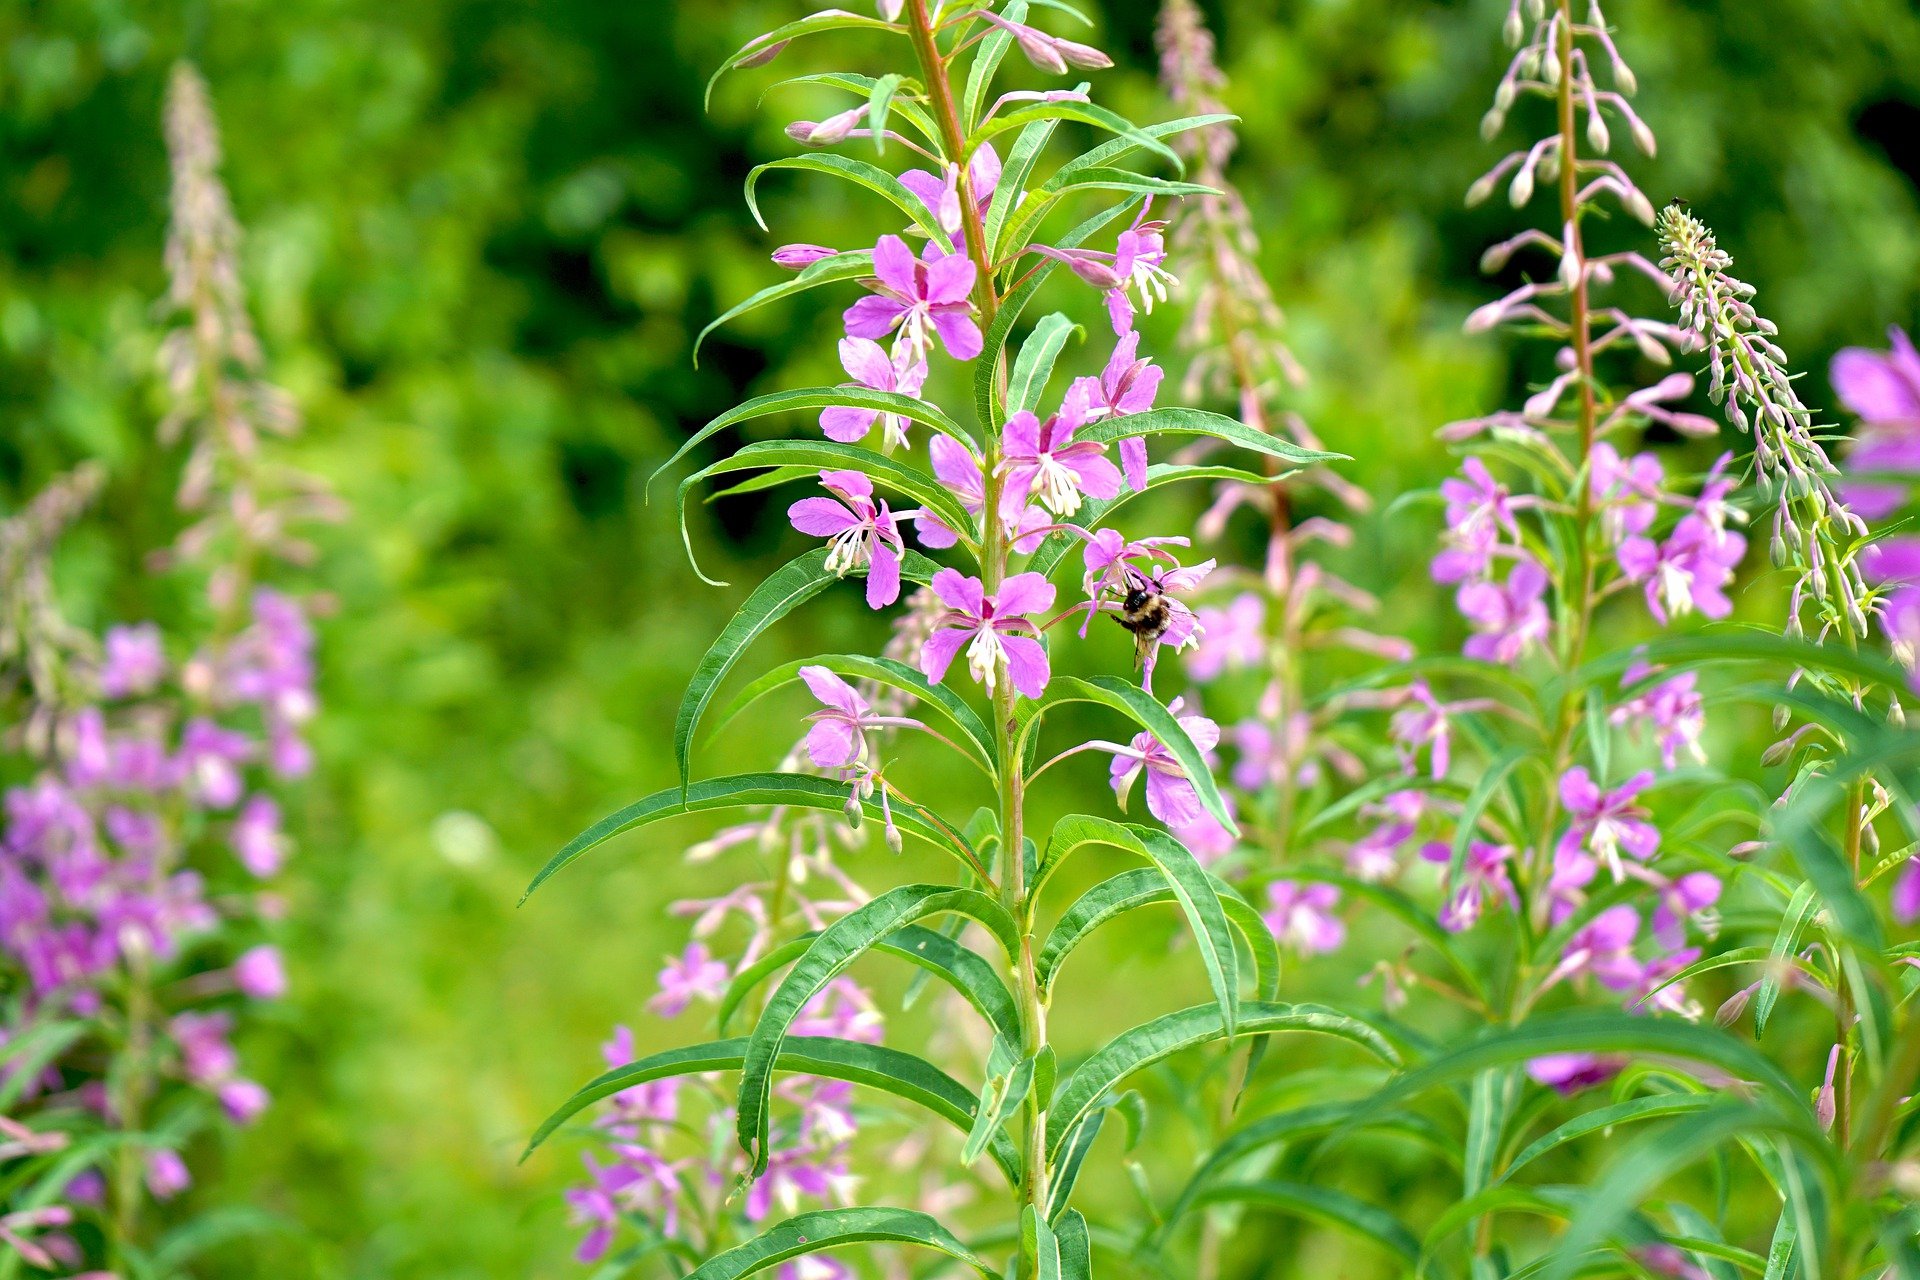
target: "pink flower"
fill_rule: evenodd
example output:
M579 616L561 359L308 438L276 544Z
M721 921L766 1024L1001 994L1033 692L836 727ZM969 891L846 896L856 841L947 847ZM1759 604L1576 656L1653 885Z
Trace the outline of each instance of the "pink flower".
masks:
M934 435L929 442L929 453L935 477L960 500L969 512L979 515L984 507L984 475L979 461L963 443L944 435ZM1052 524L1051 517L1038 506L1030 506L1021 511L1017 520L1003 521L1004 526L1011 535L1014 550L1024 555L1033 552L1045 538L1044 530ZM951 547L958 541L958 535L937 515L924 507L912 512L917 537L924 546L936 549Z
M1446 502L1445 515L1448 545L1433 561L1430 572L1437 583L1453 583L1487 577L1503 533L1517 542L1519 535L1514 503L1506 487L1496 481L1480 458L1468 457L1462 466L1464 477L1443 479L1439 490Z
M1920 918L1920 857L1911 857L1906 863L1894 883L1891 896L1891 909L1895 920L1902 925L1909 925Z
M177 1152L167 1148L156 1148L148 1152L146 1157L145 1180L148 1189L155 1199L163 1201L170 1199L190 1187L192 1180L185 1163Z
M1641 924L1637 911L1631 905L1621 904L1606 909L1574 934L1567 944L1560 963L1545 985L1590 972L1606 986L1615 990L1632 990L1641 984L1643 969L1631 952Z
M1430 777L1444 779L1450 767L1451 721L1447 709L1438 703L1425 679L1416 679L1407 689L1408 703L1394 714L1390 723L1390 734L1396 745L1404 769L1410 773L1415 771L1418 753L1423 747L1429 750Z
M1611 1081L1628 1063L1623 1057L1585 1053L1567 1053L1541 1056L1530 1060L1526 1067L1527 1074L1538 1082L1564 1095L1570 1095Z
M167 670L161 634L157 626L149 622L134 626L115 626L106 631L103 643L103 658L99 673L100 692L110 698L145 695L155 689Z
M958 192L958 166L949 164L942 175L919 169L910 169L898 175L899 181L917 196L936 217L940 225L950 234L958 234L965 223ZM991 143L983 143L968 162L968 184L979 214L984 215L990 204L1002 172L1001 161Z
M1202 683L1212 681L1227 671L1258 667L1265 661L1267 637L1265 632L1266 604L1261 596L1252 592L1243 592L1235 597L1224 607L1204 607L1194 611L1203 639L1186 658L1186 670L1193 679Z
M1179 282L1161 266L1167 257L1164 241L1165 222L1146 220L1152 201L1146 201L1128 229L1119 235L1113 252L1034 245L1029 249L1060 262L1085 282L1103 291L1115 335L1126 335L1133 330L1134 309L1128 290L1138 291L1143 309L1150 313L1155 300L1165 300L1169 287Z
M1906 334L1897 327L1889 330L1891 350L1885 352L1863 348L1845 348L1835 356L1829 373L1836 394L1850 411L1870 423L1900 423L1920 428L1920 356Z
M1628 460L1623 459L1612 445L1603 441L1595 444L1590 469L1590 492L1601 513L1603 531L1609 543L1616 546L1628 536L1643 534L1657 517L1664 474L1658 461L1651 453L1643 452Z
M867 338L849 337L839 340L839 351L843 367L858 385L875 390L918 397L928 372L925 360L913 360L903 370L897 366L877 343ZM908 445L908 420L899 414L845 406L831 406L821 411L820 422L823 432L831 439L843 443L859 443L869 434L876 420L883 423L882 448L887 451Z
M1126 416L1151 410L1165 371L1145 358L1137 358L1138 332L1128 332L1119 339L1103 372L1098 378L1086 377L1075 380L1068 394L1079 393L1088 407L1088 420L1109 416ZM1148 452L1145 437L1131 436L1118 442L1126 482L1136 492L1146 490L1148 479Z
M287 990L287 980L279 951L271 945L259 945L244 952L237 958L232 971L236 987L244 994L255 999L269 1000L281 998Z
M1517 895L1506 868L1516 854L1512 846L1474 840L1469 846L1460 884L1451 890L1438 919L1448 932L1462 932L1473 927L1482 916L1489 902L1503 902L1512 909L1518 910ZM1427 861L1450 865L1452 849L1445 844L1435 843L1422 848L1422 857Z
M1659 849L1659 831L1646 820L1646 811L1633 803L1634 798L1654 781L1654 774L1644 771L1633 776L1615 790L1602 792L1585 767L1575 766L1563 775L1559 786L1561 802L1572 822L1557 844L1557 851L1564 853L1585 850L1611 869L1616 881L1623 878L1621 851L1641 862L1648 860Z
M1014 688L1026 698L1040 698L1049 680L1048 658L1032 616L1052 609L1056 589L1039 573L1022 573L1006 580L997 596L985 596L981 581L948 567L935 574L930 587L946 608L920 654L920 668L930 681L939 682L964 643L971 674L991 695L997 683L999 666L1004 660Z
M849 470L820 472L821 484L835 497L802 499L788 508L792 525L801 532L830 539L830 550L824 567L838 575L863 567L868 568L866 594L867 604L876 609L893 603L899 596L901 558L905 549L895 519L883 500L877 506L872 499L872 483L864 473Z
M1143 732L1134 736L1127 746L1097 741L1087 745L1111 753L1110 784L1123 811L1135 782L1144 774L1147 806L1152 815L1173 829L1190 828L1207 816L1188 773L1165 744L1151 734ZM1199 714L1182 714L1183 700L1176 698L1168 708L1203 755L1212 752L1220 740L1217 723Z
M1002 518L1014 518L1032 498L1061 517L1070 517L1079 511L1084 494L1101 500L1117 497L1122 479L1119 469L1105 457L1105 445L1091 441L1075 441L1072 436L1086 421L1085 393L1070 389L1061 411L1042 422L1032 412L1023 410L1009 417L1002 436L1002 469L1007 481L1002 496Z
M1346 934L1345 924L1332 913L1339 903L1340 893L1335 886L1323 884L1299 885L1291 881L1281 880L1270 883L1267 888L1269 908L1262 918L1278 940L1307 955L1334 951L1343 944Z
M1547 639L1550 624L1543 598L1549 581L1545 570L1532 559L1520 559L1513 565L1504 588L1491 582L1469 582L1458 591L1455 602L1462 615L1473 625L1476 633L1468 639L1463 649L1470 658L1510 665Z
M855 303L843 316L848 335L876 340L895 330L894 359L904 365L925 359L936 334L950 356L969 360L980 353L984 340L973 318L971 295L977 275L975 264L963 253L945 253L930 240L918 260L899 236L882 236L874 249L875 293Z
M1695 674L1689 672L1677 675L1647 688L1612 711L1609 718L1611 724L1628 727L1637 734L1643 726L1653 730L1664 769L1674 769L1683 750L1701 764L1707 759L1699 742L1705 726L1703 698L1697 690ZM1636 663L1623 675L1623 684L1636 683L1650 672L1644 663Z
M716 1002L725 991L730 977L727 964L712 958L704 943L691 941L681 956L668 961L658 976L660 991L648 1001L647 1008L664 1017L675 1017L684 1011L694 998Z
M1657 544L1644 537L1630 537L1621 544L1616 557L1622 570L1631 581L1644 582L1648 608L1657 621L1666 624L1671 616L1682 616L1696 609L1711 620L1727 617L1733 606L1724 591L1745 551L1745 538L1726 530L1716 531L1697 514L1683 518L1664 542Z
M277 804L271 797L256 794L243 805L232 825L230 837L232 846L241 864L256 877L265 878L275 874L285 859L286 841L280 830L280 812Z
M873 717L872 708L864 698L842 678L824 666L802 667L799 674L824 707L808 716L811 723L805 741L810 760L819 768L851 768L867 758L867 746L864 733Z

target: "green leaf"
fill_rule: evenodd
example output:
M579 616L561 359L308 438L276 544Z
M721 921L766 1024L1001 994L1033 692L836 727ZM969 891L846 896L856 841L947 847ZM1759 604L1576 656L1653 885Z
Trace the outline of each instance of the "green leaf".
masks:
M1195 938L1212 989L1222 1011L1229 1037L1234 1033L1239 1003L1237 953L1217 884L1185 846L1165 832L1086 815L1069 815L1056 823L1034 882L1035 891L1074 848L1097 843L1128 852L1152 864L1182 907Z
M707 337L717 328L766 304L825 284L873 275L872 254L870 249L838 253L810 264L792 277L757 291L706 325L696 337L692 350L692 364L698 369L700 349Z
M738 1095L737 1133L741 1147L751 1159L753 1178L764 1172L771 1152L768 1135L773 1066L792 1023L807 1003L857 958L900 927L938 914L955 913L979 922L993 934L1011 958L1021 946L1019 925L995 899L977 890L924 884L901 886L875 898L827 926L783 978L764 1008L748 1043Z
M875 1088L930 1111L964 1134L972 1127L975 1101L971 1091L935 1066L914 1055L896 1049L830 1037L805 1036L787 1038L779 1053L776 1070L834 1079ZM600 1074L580 1089L538 1127L522 1156L523 1160L575 1115L598 1102L630 1088L660 1079L742 1069L750 1041L743 1036L662 1051ZM1010 1143L1003 1143L994 1155L1011 1180L1017 1181L1017 1158Z
M1808 1105L1793 1082L1775 1064L1745 1044L1716 1028L1629 1014L1623 1011L1578 1010L1536 1016L1516 1027L1487 1027L1392 1081L1372 1097L1369 1108L1387 1108L1434 1086L1464 1079L1492 1066L1521 1065L1533 1057L1562 1053L1611 1053L1663 1057L1715 1067L1739 1080L1756 1081L1776 1097L1805 1111Z
M1009 415L1022 411L1037 412L1055 362L1067 339L1082 328L1063 314L1055 312L1043 317L1022 345L1011 372L1006 393L1006 410ZM996 429L1002 424L995 422Z
M999 356L1014 325L1042 286L1060 265L1055 259L1046 258L1022 276L1023 282L1003 299L994 320L985 333L982 359L991 362ZM1057 248L1077 247L1132 207L1133 202L1127 201L1096 214L1077 225L1054 242ZM1002 229L996 248L996 261L1012 263L1017 254L1010 244L1013 228ZM976 402L980 394L980 385L976 379ZM983 414L979 420L988 421Z
M619 834L683 814L757 806L777 805L831 812L845 811L849 791L848 784L812 775L769 772L726 776L661 790L611 814L569 841L536 875L521 898L522 903L547 880L575 859ZM978 868L973 851L928 812L896 797L892 801L893 822L903 832L954 853ZM876 801L865 801L865 811L877 821L881 812Z
M771 670L744 687L718 716L714 733L758 699L798 679L801 667L820 665L842 675L875 682L911 695L925 707L938 712L961 733L960 746L989 772L993 771L994 745L991 731L962 697L944 685L931 683L916 669L890 659L854 654L830 654L795 660Z
M961 121L965 130L971 132L978 124L996 72L1013 43L1013 35L1004 28L995 25L982 39L973 60L963 92ZM1024 23L1027 7L1026 0L1008 0L1000 16L1009 23Z
M1070 1209L1058 1215L1054 1228L1059 1250L1063 1280L1092 1280L1091 1246L1088 1224L1079 1211Z
M1761 1038L1781 990L1780 974L1787 968L1787 957L1795 950L1801 931L1812 914L1817 902L1814 885L1805 881L1795 892L1782 917L1769 953L1769 962L1765 970L1761 985L1754 998L1753 1009L1756 1038Z
M1136 148L1149 151L1169 161L1179 173L1185 171L1184 163L1176 152L1152 134L1116 113L1092 103L1067 100L1056 102L1037 102L997 116L975 132L971 142L976 144L1002 132L1023 127L1035 121L1046 119L1071 120L1101 129L1131 141Z
M1050 1150L1057 1150L1061 1136L1093 1108L1101 1096L1133 1073L1185 1049L1226 1037L1218 1005L1207 1004L1168 1014L1131 1029L1093 1054L1058 1087L1049 1109ZM1291 1031L1322 1034L1348 1040L1392 1065L1399 1057L1381 1034L1364 1022L1319 1005L1257 1001L1242 1003L1239 1035L1260 1035Z
M690 778L692 742L699 723L720 684L745 651L768 627L840 579L825 567L829 549L823 545L804 553L774 572L752 592L707 651L690 678L677 713L674 734L675 757L684 788ZM902 558L902 579L925 583L939 568L918 553L910 551Z
M839 9L827 9L774 29L750 40L725 61L708 80L703 98L703 110L710 108L711 95L716 84L725 73L755 59L756 55L775 56L786 43L797 37L841 28L858 28L897 32L898 27L875 18L855 14Z
M761 176L770 170L797 170L821 173L841 178L883 197L914 223L945 252L953 252L953 243L934 212L894 175L869 163L833 153L810 153L803 155L786 157L757 165L749 172L745 185L746 202L757 225L764 231L769 229L757 203L756 187Z
M1076 432L1076 438L1106 443L1137 436L1210 436L1295 466L1303 466L1346 460L1346 455L1307 449L1292 442L1251 428L1235 419L1219 414L1187 407L1168 407L1102 420Z
M1016 139L1003 164L1002 176L989 203L983 226L985 242L995 248L996 260L1007 218L1014 208L1018 196L1028 189L1029 180L1040 156L1057 127L1058 120L1039 120L1027 125Z
M830 407L849 407L897 414L923 424L974 447L973 439L940 409L915 397L854 386L835 386L798 389L771 393L753 398L711 420L682 444L671 457L649 476L649 485L698 445L724 428L752 419L777 413L813 410Z
M961 1158L963 1164L970 1165L976 1161L1005 1123L1015 1114L1032 1089L1034 1082L1034 1058L1026 1057L1021 1059L1006 1072L992 1076L988 1081L976 1105L974 1123L963 1147Z
M1487 1069L1474 1076L1470 1087L1468 1121L1463 1168L1463 1195L1470 1196L1476 1194L1492 1181L1495 1162L1500 1150L1514 1091L1513 1069L1509 1067Z
M1264 486L1277 478L1226 466L1171 464L1160 463L1149 465L1146 489L1138 492L1126 487L1113 499L1087 499L1075 521L1081 528L1091 530L1112 516L1117 509L1142 495L1168 484L1195 480L1222 479ZM1048 536L1027 562L1026 569L1050 575L1068 554L1085 546L1084 540L1072 533L1057 533Z
M1178 901L1162 872L1144 869L1125 872L1093 887L1072 904L1050 932L1036 962L1036 981L1045 1000L1063 962L1086 937L1107 921L1140 907ZM1258 911L1226 883L1215 878L1213 884L1228 919L1241 934L1256 962L1256 990L1263 1000L1277 995L1279 979L1279 953L1276 941ZM1045 869L1054 853L1050 842L1048 859L1042 859Z
M903 77L897 74L887 74L875 80L868 97L868 115L870 131L878 154L884 154L889 111L895 95L903 81Z
M1482 836L1478 824L1497 791L1516 766L1534 754L1528 748L1517 745L1506 749L1481 772L1466 800L1459 819L1448 866L1448 885L1460 885L1470 846L1473 840Z
M1016 1001L990 962L945 933L910 924L876 942L872 950L907 960L927 975L944 980L980 1012L995 1032L1009 1042L1017 1042L1021 1034ZM774 973L784 969L805 954L820 931L811 931L778 947L734 976L716 1008L716 1025L724 1033L744 998Z
M1202 1193L1200 1200L1203 1204L1242 1203L1278 1210L1341 1229L1370 1240L1410 1262L1417 1260L1421 1253L1419 1241L1394 1215L1345 1193L1327 1187L1272 1180L1219 1185Z
M973 525L973 517L952 490L930 474L900 460L856 445L826 440L797 439L752 442L687 477L680 486L683 507L687 491L716 475L761 468L801 466L819 470L857 470L877 484L908 496L933 509L949 527L964 535ZM683 542L687 536L684 516L681 522Z
M1220 794L1208 763L1180 721L1150 694L1125 680L1106 676L1087 678L1055 676L1050 682L1040 709L1044 711L1067 703L1084 702L1105 706L1125 715L1156 738L1174 756L1194 788L1204 808L1230 833L1238 835L1237 827ZM1024 731L1033 732L1033 722Z
M90 1024L76 1020L59 1020L31 1024L23 1031L14 1031L6 1042L0 1044L0 1063L6 1066L0 1077L0 1114L10 1114L24 1092L41 1077L45 1070L85 1034Z
M1083 170L1105 166L1137 149L1142 144L1130 135L1124 135L1100 144L1062 165L1042 188L1056 190ZM1188 117L1139 127L1139 134L1157 140L1215 125L1236 123L1239 117L1229 114L1209 114Z
M1665 1118L1701 1111L1714 1104L1716 1098L1707 1094L1675 1094L1638 1098L1597 1109L1569 1120L1528 1145L1511 1160L1502 1174L1502 1181L1511 1178L1518 1170L1551 1151L1587 1135L1639 1120Z
M1209 196L1222 194L1218 189L1207 185L1166 179L1122 169L1097 166L1090 166L1074 171L1062 182L1058 173L1032 197L1036 203L1082 190L1107 190L1164 197Z
M1022 1251L1025 1257L1032 1259L1033 1268L1032 1272L1033 1280L1061 1280L1061 1262L1058 1243L1051 1228L1034 1204L1028 1203L1023 1207L1021 1217Z
M864 1207L815 1211L794 1217L748 1242L715 1256L687 1275L684 1280L738 1280L800 1256L855 1243L880 1242L914 1244L933 1249L970 1266L988 1280L995 1280L996 1272L928 1214L897 1208Z

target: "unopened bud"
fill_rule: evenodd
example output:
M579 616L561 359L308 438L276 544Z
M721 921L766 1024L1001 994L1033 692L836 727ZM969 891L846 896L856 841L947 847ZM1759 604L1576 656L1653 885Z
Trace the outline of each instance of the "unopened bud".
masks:
M1509 192L1510 203L1517 208L1526 204L1530 199L1534 190L1534 180L1533 166L1524 163L1510 185Z
M1597 151L1604 154L1610 149L1610 134L1601 115L1596 111L1589 114L1586 135L1590 145Z
M1657 140L1653 130L1642 121L1635 119L1630 126L1634 141L1644 154L1651 157L1657 153Z
M838 251L828 247L804 243L794 243L781 246L772 253L771 260L775 265L791 271L800 271L826 258L836 256Z
M735 68L750 68L762 66L770 62L784 50L789 42L784 40L772 43L740 59L733 64Z
M850 793L844 807L845 818L849 826L856 830L860 828L863 818L863 808L857 795Z
M1485 113L1480 124L1480 133L1483 140L1490 142L1498 135L1504 124L1505 115L1503 106L1496 100L1496 105Z
M897 827L889 822L885 827L885 842L890 851L897 855L902 853L904 845L902 836Z
M1510 10L1503 25L1503 39L1509 47L1517 47L1524 36L1524 24L1519 11L1516 7Z

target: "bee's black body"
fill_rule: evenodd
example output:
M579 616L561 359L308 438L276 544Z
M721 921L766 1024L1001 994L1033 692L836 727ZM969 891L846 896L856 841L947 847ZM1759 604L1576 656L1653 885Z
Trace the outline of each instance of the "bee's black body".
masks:
M1134 635L1136 642L1136 663L1143 663L1153 647L1167 631L1172 621L1172 608L1155 583L1148 581L1128 592L1116 621Z

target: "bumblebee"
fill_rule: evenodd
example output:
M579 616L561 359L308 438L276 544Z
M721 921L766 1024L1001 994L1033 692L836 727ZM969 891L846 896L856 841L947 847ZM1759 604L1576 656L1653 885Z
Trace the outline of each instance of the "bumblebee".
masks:
M1120 612L1115 620L1134 635L1136 643L1136 666L1144 665L1153 648L1167 632L1173 620L1172 607L1156 579L1140 576L1122 601Z

